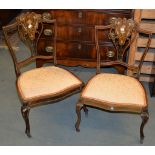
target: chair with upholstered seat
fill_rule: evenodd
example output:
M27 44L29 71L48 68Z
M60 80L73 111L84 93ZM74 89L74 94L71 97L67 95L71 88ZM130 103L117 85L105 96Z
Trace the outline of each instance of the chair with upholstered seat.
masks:
M28 137L31 137L30 131L29 116L29 112L31 108L44 104L49 102L50 103L59 101L71 95L80 91L83 86L83 82L77 77L70 72L62 68L54 66L44 66L40 68L34 68L27 71L21 72L21 68L22 68L33 61L39 59L45 59L56 64L56 20L54 19L52 20L46 19L39 14L32 12L24 13L17 17L15 22L9 25L3 27L3 31L5 36L6 42L9 48L10 53L12 57L15 69L16 77L16 85L19 96L22 102L21 112L23 117L25 121L26 127L25 133L26 133ZM41 36L44 35L47 25L54 31L51 37L51 43L53 42L54 49L52 53L46 56L38 55L37 49ZM26 54L24 59L19 56L24 55L24 52L30 52ZM23 45L21 51L20 49L21 45ZM50 35L46 36L50 38Z
M139 81L140 71L141 71L142 63L149 48L151 40L151 33L141 29L134 21L130 19L129 20L125 19L118 18L111 20L111 24L107 26L99 25L95 26L95 38L96 42L97 60L97 74L91 78L83 89L81 93L80 99L76 106L77 120L75 125L76 131L80 131L79 127L81 119L81 115L80 111L82 107L87 114L88 110L87 107L94 107L113 112L123 112L136 113L140 114L142 119L142 123L140 127L140 141L142 144L144 137L143 129L149 117L148 108L147 96L145 90L143 86ZM135 40L137 33L139 33L148 39L145 50L142 55L141 60L138 66L130 65L123 61L125 52L129 49L130 46ZM101 56L101 52L100 47L101 36L99 36L99 31L103 33L108 31L109 38L113 45L117 55L117 61L100 61ZM123 66L126 68L130 69L135 73L134 76L136 77L131 77L126 75L110 73L100 73L100 68L102 67L117 66Z

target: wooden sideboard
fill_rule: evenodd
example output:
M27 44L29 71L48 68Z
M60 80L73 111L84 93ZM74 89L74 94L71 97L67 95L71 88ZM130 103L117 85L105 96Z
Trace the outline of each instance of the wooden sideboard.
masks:
M96 54L95 45L94 30L94 26L102 24L107 25L109 24L111 18L118 17L122 17L131 18L132 16L132 10L114 10L106 9L108 10L103 10L95 9L97 10L81 9L77 9L75 10L71 9L65 10L56 9L52 10L32 10L38 13L40 13L48 17L49 18L53 18L57 20L57 59L58 64L69 66L76 66L80 65L86 67L95 67L96 65ZM115 54L111 55L110 54L111 50L113 53L114 51L113 47L110 41L108 41L108 37L104 34L100 34L100 38L101 37L103 41L101 42L102 50L102 55L101 53L102 60L116 59ZM39 54L47 55L48 54L47 47L51 46L51 50L52 48L52 41L47 39L49 38L45 36L39 43L38 50ZM42 66L44 62L38 59L37 63L37 67L38 67Z

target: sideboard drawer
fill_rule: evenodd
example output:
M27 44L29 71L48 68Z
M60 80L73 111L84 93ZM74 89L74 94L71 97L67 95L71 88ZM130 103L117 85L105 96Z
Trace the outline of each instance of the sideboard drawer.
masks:
M40 38L46 38L47 40L52 38L53 36L54 38L54 30L53 26L52 26L48 24L44 24L44 29L43 30Z
M95 43L95 26L73 26L67 25L69 26L59 26L57 29L57 39L60 40L77 41L83 41L93 43ZM99 37L99 41L105 42L103 41L109 41L109 38L107 38L108 34L108 31L103 31L102 29L101 33L100 31L98 35Z
M58 42L57 45L57 55L58 59L75 58L81 58L81 55L83 55L83 59L91 59L95 60L96 58L96 53L95 44L88 44L81 42ZM115 60L117 55L115 51L113 46L111 45L102 45L100 46L101 56L102 60Z
M94 42L94 27L77 26L73 26L69 25L67 26L60 26L57 28L57 32L58 40L66 40L79 41Z
M51 12L53 15L56 20L57 18L57 23L60 24L64 24L62 25L67 24L83 24L85 19L85 12L80 10L73 10L75 11L71 10L70 11L68 10L53 10L55 11L51 11Z
M40 40L39 38L37 50L38 54L43 55L48 55L53 53L54 48L53 41L52 40L48 40L44 38L44 40L42 37Z
M102 60L107 60L105 61L110 60L116 60L117 58L117 54L115 48L114 49L113 45L106 45L102 44L104 45L100 45L100 49L101 57Z
M83 55L83 59L92 59L90 58L94 59L96 58L96 54L95 47L92 43L92 45L86 44L82 42L57 42L57 55L58 59L61 58L80 58L81 56L82 55Z
M98 12L94 13L93 11L88 11L86 14L86 19L85 24L90 25L97 25L104 24L108 25L109 23L109 15L105 14L106 13Z
M130 18L130 15L129 14L125 14L121 13L116 10L114 10L111 12L107 10L101 11L103 10L99 10L95 11L87 11L85 17L86 21L85 19L85 24L90 25L106 25L110 24L110 20L111 18L115 18L116 16L116 18L120 17L124 18L122 17Z

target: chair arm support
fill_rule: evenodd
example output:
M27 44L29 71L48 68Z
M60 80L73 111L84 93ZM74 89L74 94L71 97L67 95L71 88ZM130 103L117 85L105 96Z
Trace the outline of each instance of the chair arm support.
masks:
M120 61L109 61L105 62L102 62L100 63L101 67L111 66L120 65L130 70L137 72L138 71L138 67L132 65L128 65L127 63Z

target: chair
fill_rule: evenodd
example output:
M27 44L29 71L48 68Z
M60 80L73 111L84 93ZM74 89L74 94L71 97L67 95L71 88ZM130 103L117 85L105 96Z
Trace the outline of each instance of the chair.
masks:
M140 128L140 142L143 143L144 135L143 130L144 126L149 119L148 106L147 96L144 88L138 79L139 79L141 69L143 61L148 50L150 45L152 33L143 30L131 19L127 20L127 19L116 18L111 21L111 24L106 26L100 25L95 25L95 37L97 56L97 74L91 78L83 89L81 93L79 101L76 105L77 121L75 125L76 131L80 132L79 125L80 127L81 115L80 111L82 108L87 115L88 110L87 107L93 107L102 109L107 111L114 112L121 112L136 113L141 115L142 121ZM140 61L138 66L128 65L124 60L124 55L128 50L130 46L135 40L136 36L138 33L142 34L146 39L147 37L146 47ZM108 33L110 39L114 47L116 53L117 61L101 61L100 56L101 58L100 42L102 38L100 36L101 32L104 33ZM117 66L123 66L127 69L133 70L135 77L131 77L127 75L108 73L100 73L100 67L104 67Z
M31 108L41 105L49 103L57 102L64 99L69 96L80 91L83 86L83 82L77 77L70 72L62 68L57 67L53 65L54 66L44 66L40 68L34 68L27 71L21 71L22 68L32 62L38 59L42 59L52 61L56 65L56 19L50 20L45 18L40 15L33 12L26 12L16 17L16 21L12 24L3 27L3 30L6 41L8 47L13 60L16 76L16 86L19 97L22 103L21 110L22 115L26 124L26 128L25 132L28 137L31 137L29 119L29 113ZM53 40L54 51L50 54L45 56L37 54L37 47L42 35L44 35L45 30L48 25L52 27L54 33L51 38L51 44ZM26 58L19 61L18 52L23 56L25 51L28 52L32 52L26 56ZM21 47L21 44L25 45L25 50L22 46L22 50L17 49L14 45L15 43ZM13 36L20 37L16 42Z

